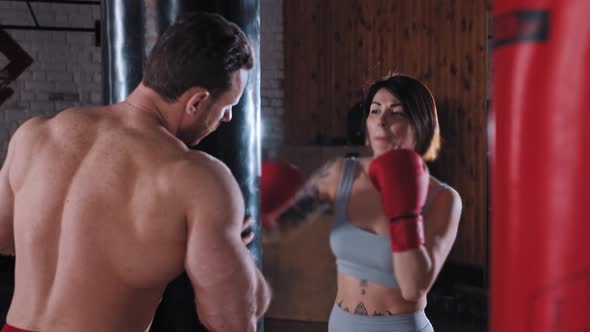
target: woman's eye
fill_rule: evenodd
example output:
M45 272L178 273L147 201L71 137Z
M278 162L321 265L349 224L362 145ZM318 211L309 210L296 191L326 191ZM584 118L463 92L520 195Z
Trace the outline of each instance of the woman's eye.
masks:
M372 114L376 114L379 113L379 109L374 109L370 110L371 115Z
M396 111L392 111L394 112L391 112L391 115L396 118L405 118L406 116L405 112Z

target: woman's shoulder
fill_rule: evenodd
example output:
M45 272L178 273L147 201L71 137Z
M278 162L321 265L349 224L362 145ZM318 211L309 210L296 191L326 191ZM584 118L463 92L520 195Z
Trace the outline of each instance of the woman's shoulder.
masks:
M321 176L323 180L324 185L329 188L329 191L333 193L337 190L344 175L345 170L353 173L348 175L356 179L363 173L366 172L367 166L370 161L370 158L349 157L339 157L327 161L323 165L316 173L316 176Z
M335 158L333 159L327 160L321 167L318 171L318 172L323 173L328 173L332 177L339 175L342 171L344 167L345 159L346 158Z
M324 162L320 167L315 170L310 179L311 181L318 182L323 185L330 187L339 181L344 167L344 158L335 158Z
M364 172L368 174L368 171L371 163L374 158L370 157L361 157L357 158L360 169L364 171Z
M319 172L329 172L332 177L339 179L344 171L346 162L347 163L354 163L356 169L360 163L361 165L365 164L364 160L369 158L347 157L339 157L326 161L323 165L319 170Z
M432 205L433 208L461 208L462 205L461 198L457 190L448 184L438 179L433 176L430 176L429 192L431 193Z
M324 162L319 168L317 168L307 181L307 186L314 186L325 196L335 199L335 194L343 172L345 158L335 158Z

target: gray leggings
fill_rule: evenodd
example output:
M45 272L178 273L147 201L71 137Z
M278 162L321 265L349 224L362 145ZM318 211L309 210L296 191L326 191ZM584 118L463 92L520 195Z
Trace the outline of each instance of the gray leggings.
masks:
M390 316L367 316L352 314L345 311L336 305L334 305L330 315L328 327L328 332L434 332L433 328L423 310L411 313L407 313Z

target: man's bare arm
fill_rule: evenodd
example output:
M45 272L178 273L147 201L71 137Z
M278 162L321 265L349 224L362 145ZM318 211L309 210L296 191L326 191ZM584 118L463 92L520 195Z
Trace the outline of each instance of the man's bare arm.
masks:
M6 158L0 172L0 253L4 254L15 255L14 224L14 194L23 180L21 174L25 174L24 169L30 166L30 160L33 155L32 146L42 138L41 127L48 119L44 117L35 117L28 120L19 127L10 139Z
M255 265L240 236L244 213L243 197L229 170L219 162L207 158L200 155L199 169L192 171L199 175L193 181L193 194L190 200L192 204L188 210L188 239L185 266L194 288L198 315L210 331L255 331L257 319L265 312L270 301L270 290L267 283Z
M14 227L13 219L14 195L10 183L8 174L10 166L13 147L11 146L15 143L11 142L7 156L7 157L0 171L0 254L14 255L15 248L14 247Z
M0 172L0 253L3 254L15 255L15 248L13 212L14 206L14 186L11 181L14 177L10 170L24 167L29 154L29 146L31 143L31 133L46 119L37 117L27 121L18 128L11 138L9 144L6 158ZM15 153L20 150L18 159Z

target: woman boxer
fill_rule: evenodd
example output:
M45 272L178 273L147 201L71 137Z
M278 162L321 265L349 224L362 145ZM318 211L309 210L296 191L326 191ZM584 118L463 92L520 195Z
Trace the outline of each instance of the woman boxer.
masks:
M437 157L440 141L436 107L430 91L418 80L404 75L394 75L375 83L367 90L363 105L366 116L367 143L372 151L372 157L337 159L329 162L308 179L288 205L274 211L263 211L264 225L274 224L283 235L315 219L309 217L327 211L334 211L335 219L330 238L330 244L337 261L337 293L329 321L329 332L399 331L403 332L434 331L424 312L427 294L449 253L455 239L462 207L460 197L456 191L428 174L424 161L431 161ZM268 187L263 173L263 198Z

